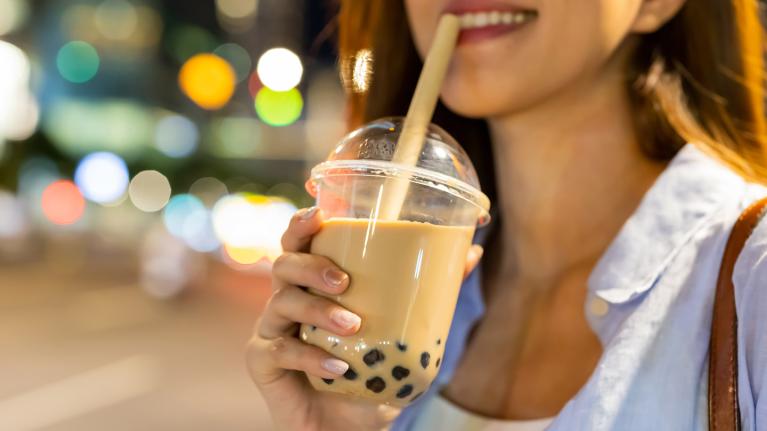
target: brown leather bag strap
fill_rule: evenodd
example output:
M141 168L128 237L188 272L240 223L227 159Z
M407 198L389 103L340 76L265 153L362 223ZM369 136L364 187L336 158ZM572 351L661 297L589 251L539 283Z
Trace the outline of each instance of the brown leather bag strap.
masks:
M752 205L742 213L730 234L721 265L715 297L709 353L709 431L737 431L741 429L737 381L738 376L737 319L735 304L735 291L732 278L735 264L747 240L757 225L767 206L767 198Z

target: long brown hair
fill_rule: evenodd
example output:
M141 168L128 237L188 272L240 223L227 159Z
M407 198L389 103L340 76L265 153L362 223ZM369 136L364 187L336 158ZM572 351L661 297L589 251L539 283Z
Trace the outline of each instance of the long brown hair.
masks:
M747 179L767 182L767 124L765 120L763 75L765 44L757 0L688 0L678 14L657 32L642 37L627 78L636 112L636 121L644 151L651 158L669 160L685 142L696 141L703 149L720 158ZM342 79L348 83L349 126L353 128L363 123L383 116L404 115L421 67L408 25L402 0L342 0L339 15L339 50ZM483 189L491 198L495 199L495 184L491 149L486 122L457 116L440 104L435 115L435 123L440 124L461 143L472 158L480 175ZM372 52L372 83L367 91L356 92L351 82L355 67L355 57L366 50Z

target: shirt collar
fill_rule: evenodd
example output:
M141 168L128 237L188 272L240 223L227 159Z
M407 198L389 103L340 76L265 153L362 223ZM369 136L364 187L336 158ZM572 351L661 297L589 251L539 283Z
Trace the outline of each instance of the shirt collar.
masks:
M723 204L745 187L745 181L725 166L692 144L688 144L682 148L644 196L637 210L625 223L590 275L589 290L609 303L618 304L632 300L650 289L677 253Z

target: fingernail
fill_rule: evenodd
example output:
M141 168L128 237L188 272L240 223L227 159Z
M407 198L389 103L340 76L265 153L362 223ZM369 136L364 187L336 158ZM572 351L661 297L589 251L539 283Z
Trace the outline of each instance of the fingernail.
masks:
M338 270L334 268L329 268L324 271L323 277L326 283L333 287L340 287L344 281L348 278L348 275L343 272Z
M315 206L316 207L313 207L302 210L301 214L299 215L300 219L304 220L308 220L312 218L317 212L319 208Z
M339 375L343 375L349 368L349 364L341 360L333 358L329 358L331 359L326 359L321 362L321 367L327 371Z
M361 323L361 318L355 314L343 309L335 309L331 314L331 320L335 323L341 327L345 329L351 329L357 326Z

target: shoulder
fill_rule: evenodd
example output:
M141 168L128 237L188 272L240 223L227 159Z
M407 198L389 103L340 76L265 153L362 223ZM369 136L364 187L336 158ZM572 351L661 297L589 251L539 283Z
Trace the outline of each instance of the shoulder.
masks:
M767 217L763 217L747 241L738 259L734 269L733 280L735 286L736 304L738 320L738 343L739 383L742 389L741 395L749 395L754 404L746 406L744 413L749 413L752 408L756 418L762 416L767 420ZM760 186L750 186L743 208L767 196L767 189Z
M767 217L763 216L744 246L735 266L733 278L736 288L736 293L741 301L752 295L764 296L767 300ZM740 212L752 204L767 197L767 188L754 184L749 184L742 202Z

